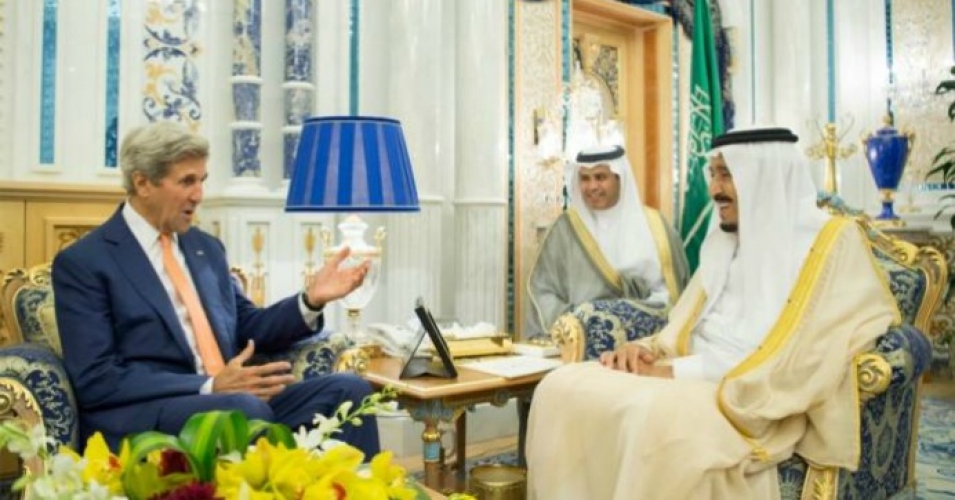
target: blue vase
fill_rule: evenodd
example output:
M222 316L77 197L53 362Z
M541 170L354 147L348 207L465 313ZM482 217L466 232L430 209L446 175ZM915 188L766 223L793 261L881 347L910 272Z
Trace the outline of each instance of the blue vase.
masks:
M870 134L863 141L867 161L876 184L881 194L882 210L876 219L886 221L898 221L899 217L894 212L894 195L899 186L913 141L911 134L902 134L889 123L874 134Z

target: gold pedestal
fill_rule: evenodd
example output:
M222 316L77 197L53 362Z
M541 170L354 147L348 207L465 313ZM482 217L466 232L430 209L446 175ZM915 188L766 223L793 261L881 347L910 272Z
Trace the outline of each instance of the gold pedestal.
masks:
M881 229L892 228L901 228L907 226L904 220L900 218L896 219L872 219L872 225L877 228Z
M365 353L371 359L378 358L383 356L383 350L381 346L377 344L370 343L356 346L359 349Z
M517 467L497 464L478 465L470 470L470 491L480 500L524 500L526 496L526 470Z

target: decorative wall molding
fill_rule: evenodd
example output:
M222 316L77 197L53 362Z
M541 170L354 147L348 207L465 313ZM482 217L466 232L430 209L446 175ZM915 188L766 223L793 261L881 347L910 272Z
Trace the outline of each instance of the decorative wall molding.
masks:
M312 114L314 110L314 93L315 89L312 64L313 57L312 46L313 33L312 29L313 23L312 15L314 11L313 0L286 0L285 47L285 80L283 84L284 98L285 124L282 130L283 136L283 178L289 180L301 129L304 118Z
M40 127L39 131L40 139L39 164L53 164L55 160L56 105L57 73L58 16L59 6L58 0L44 0L42 4L42 52L40 90Z
M232 132L232 173L235 178L261 178L262 174L259 153L262 133L261 112L261 95L262 79L261 64L262 4L257 0L233 0L232 89L234 113L234 120L230 125Z
M120 0L107 0L107 46L106 50L107 58L105 100L105 140L104 163L105 167L114 169L118 166L119 130L119 95L121 31L122 13Z
M887 89L891 100L897 127L915 131L916 139L908 160L906 170L906 177L917 184L923 181L935 154L945 146L950 146L955 135L955 125L947 119L948 94L942 98L933 92L941 80L952 77L949 73L953 58L952 33L952 0L894 0L892 4L891 26L894 84Z
M513 260L513 275L509 284L512 294L508 322L510 328L519 329L525 304L522 284L526 282L531 264L538 251L536 243L537 227L551 224L561 210L563 201L560 195L564 172L558 168L546 168L540 164L533 141L532 118L535 109L548 108L559 98L563 83L561 67L562 41L561 1L547 2L515 2L514 25L514 105L513 121L514 173L511 181L514 186L513 205L514 209Z
M123 199L124 191L116 186L106 186L53 183L7 181L0 180L0 201L7 200L34 201L54 201L67 199L72 203L103 202L117 202Z
M143 68L145 72L142 108L149 121L170 120L181 122L194 131L198 131L203 117L202 105L197 97L200 77L197 59L203 50L197 39L200 17L199 0L183 0L175 2L160 0L149 0L146 8L143 45L145 49Z

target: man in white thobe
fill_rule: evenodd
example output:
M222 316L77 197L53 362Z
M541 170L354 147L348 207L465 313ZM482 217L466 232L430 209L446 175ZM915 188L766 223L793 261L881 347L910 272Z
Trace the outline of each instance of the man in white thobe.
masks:
M535 393L531 409L527 450L531 499L632 499L677 500L702 498L779 499L776 465L796 453L815 465L856 469L859 460L860 436L854 356L870 349L890 325L900 321L898 308L857 224L847 218L830 216L815 206L816 193L806 162L794 146L797 137L785 129L757 129L729 133L712 140L710 193L717 209L701 253L701 266L670 314L668 326L659 333L604 354L600 361L566 366L546 376Z

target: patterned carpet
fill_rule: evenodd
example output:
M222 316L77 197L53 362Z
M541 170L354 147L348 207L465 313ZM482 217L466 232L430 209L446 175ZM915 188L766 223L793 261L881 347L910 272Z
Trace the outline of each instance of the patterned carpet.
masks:
M923 398L919 435L920 433L916 470L918 484L917 495L920 500L955 499L955 401L948 399Z
M955 499L955 400L930 398L924 398L922 405L920 428L920 435L916 472L918 481L917 496L918 500L932 500ZM517 459L515 450L496 455L469 460L467 464L468 471L476 465L491 463L498 463L516 466ZM422 473L413 474L422 480Z

